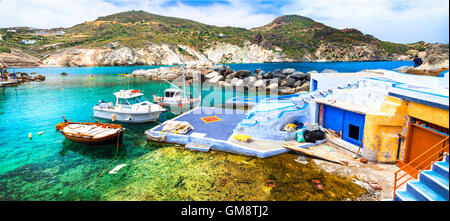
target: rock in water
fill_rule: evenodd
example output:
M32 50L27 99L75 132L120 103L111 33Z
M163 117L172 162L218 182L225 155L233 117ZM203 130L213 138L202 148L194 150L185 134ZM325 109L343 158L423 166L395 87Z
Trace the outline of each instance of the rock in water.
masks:
M290 87L294 87L294 85L296 82L295 78L289 76L284 82L285 83L284 86Z
M294 87L296 88L301 86L303 83L303 81L299 80L300 81L296 81L293 86Z
M225 71L226 69L225 65L217 65L213 67L212 70L220 73Z
M45 80L45 76L41 75L38 75L32 78L32 79L36 81L41 82Z
M291 77L296 78L298 80L302 80L306 78L306 75L304 73L300 72L296 72L292 73Z
M272 78L272 73L270 72L269 72L262 74L262 75L264 79L268 79Z
M336 71L331 69L325 68L327 69L325 69L320 73L339 73Z
M235 73L237 73L237 77L240 78L244 78L250 75L251 73L251 71L245 70L241 70L237 72Z
M306 82L301 86L300 86L299 90L302 91L309 91L310 89L310 82Z
M282 74L281 70L280 69L276 69L271 73L274 74Z
M211 79L216 77L216 76L220 75L219 72L214 71L204 76L208 79Z
M282 70L282 74L287 75L294 73L296 70L292 68L287 68Z

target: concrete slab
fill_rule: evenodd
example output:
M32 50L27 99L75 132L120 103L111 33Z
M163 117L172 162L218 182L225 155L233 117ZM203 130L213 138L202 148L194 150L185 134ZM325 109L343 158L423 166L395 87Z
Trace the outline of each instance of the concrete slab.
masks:
M230 110L226 110L218 108L210 108L202 107L185 113L173 119L177 121L187 121L192 125L194 129L190 131L185 135L190 136L194 134L194 138L200 134L202 134L203 138L210 138L225 141L230 137L233 132L233 130L240 121L246 117L246 113L243 111ZM164 123L156 128L152 129L154 131L160 132L164 125ZM208 120L213 117L220 120Z
M183 114L173 119L179 121L187 121L195 128L186 134L176 134L161 132L162 128L165 124L160 125L146 131L145 134L157 137L163 135L165 136L165 142L186 145L186 148L198 150L202 149L206 150L209 145L211 150L216 150L263 158L272 156L288 152L289 150L282 147L282 142L262 140L256 140L250 143L241 142L232 138L233 130L240 121L246 117L246 112L240 111L206 107L199 107ZM200 118L210 117L214 116L220 119L220 121L212 121L208 123ZM206 148L198 148L201 146Z

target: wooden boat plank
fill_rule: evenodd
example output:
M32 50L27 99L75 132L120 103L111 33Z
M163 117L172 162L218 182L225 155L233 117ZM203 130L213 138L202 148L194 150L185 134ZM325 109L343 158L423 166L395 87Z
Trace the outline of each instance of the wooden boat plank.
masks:
M285 143L284 142L283 147L300 153L304 154L308 156L314 157L328 161L336 163L343 165L345 165L345 164L341 162L331 158L323 155L319 155L319 154L312 151L308 149L299 147L298 148L295 144Z

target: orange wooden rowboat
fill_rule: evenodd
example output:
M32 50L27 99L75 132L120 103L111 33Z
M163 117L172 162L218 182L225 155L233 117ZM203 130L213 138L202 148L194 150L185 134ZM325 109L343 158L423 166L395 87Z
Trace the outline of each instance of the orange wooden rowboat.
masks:
M60 131L64 137L72 141L85 144L97 145L106 144L122 144L123 131L126 130L120 125L115 124L97 123L87 123L73 122L67 121L56 125L56 129Z

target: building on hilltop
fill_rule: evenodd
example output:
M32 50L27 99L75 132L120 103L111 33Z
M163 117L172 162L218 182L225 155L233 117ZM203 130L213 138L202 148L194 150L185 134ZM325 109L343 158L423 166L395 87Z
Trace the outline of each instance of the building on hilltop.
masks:
M36 40L23 40L21 41L23 44L30 45L37 43L36 42Z

